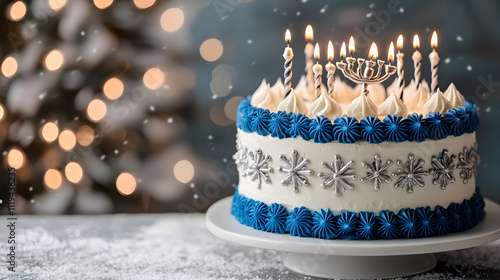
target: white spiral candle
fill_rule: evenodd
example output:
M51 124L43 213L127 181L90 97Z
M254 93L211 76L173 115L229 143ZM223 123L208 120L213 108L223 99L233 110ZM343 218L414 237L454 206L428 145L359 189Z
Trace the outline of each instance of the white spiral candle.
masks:
M403 67L404 69L404 54L400 52L396 54L397 58L397 63L398 71L397 69L398 79L398 96L401 100L403 98L403 94L405 86L404 73L405 73Z
M431 80L431 92L434 93L437 91L438 87L438 66L440 58L439 57L436 50L438 44L436 31L434 31L431 40L431 46L434 50L430 53L429 57L431 64L431 69L432 73Z
M289 30L287 28L285 35L285 39L287 43L287 47L285 49L283 55L284 60L285 58L284 69L284 80L285 80L284 84L285 88L284 97L285 98L291 93L292 85L292 64L293 66L292 60L293 56L294 56L292 48L289 47L289 43L291 40L291 34Z

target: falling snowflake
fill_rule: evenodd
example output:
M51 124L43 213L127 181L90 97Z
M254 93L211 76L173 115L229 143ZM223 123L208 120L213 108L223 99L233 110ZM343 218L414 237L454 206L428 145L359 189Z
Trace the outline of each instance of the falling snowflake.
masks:
M321 164L330 172L324 173L322 172L317 175L325 181L321 185L321 187L326 188L332 186L333 189L336 195L340 195L340 192L343 192L347 189L353 189L353 186L345 180L354 180L358 177L356 175L351 173L355 170L350 168L354 163L351 159L345 166L340 157L341 156L335 155L334 158L334 162L329 165L328 163L324 162Z
M463 180L463 184L467 184L470 178L472 178L473 172L473 168L475 164L475 153L473 148L469 149L466 147L463 148L463 153L459 153L458 160L459 158L459 164L456 166L462 170L458 173Z
M425 185L422 177L428 174L423 170L423 166L425 162L423 159L416 160L414 154L409 154L408 161L404 162L400 160L397 161L398 171L392 174L393 177L399 176L396 183L394 187L397 189L402 188L406 188L408 193L413 193L414 186L424 187Z
M266 184L268 184L271 182L269 178L269 173L273 173L273 169L270 167L268 167L268 163L272 158L268 155L263 155L262 151L259 148L255 153L255 154L250 151L248 153L249 158L246 173L246 175L249 175L252 181L258 180L257 188L261 189L262 181L263 179Z
M246 176L246 170L248 162L247 156L248 152L248 149L246 148L241 147L241 144L238 140L236 143L237 151L232 157L234 160L236 165L239 172L242 176Z
M292 157L288 158L284 155L280 155L280 159L286 163L278 168L279 172L286 173L285 178L280 182L284 186L288 186L292 184L294 188L294 192L297 192L299 186L303 187L308 185L308 180L306 176L310 176L314 173L312 170L306 169L306 165L309 161L308 160L298 156L298 152L295 150L292 151Z
M434 156L432 157L431 162L432 167L428 172L435 177L432 182L434 185L440 184L442 190L446 189L449 184L455 182L455 179L453 175L453 171L456 167L452 163L455 161L456 157L455 155L448 156L448 150L444 149L440 157Z
M389 183L393 180L388 174L387 170L393 163L390 159L382 166L382 161L379 154L375 154L374 161L370 164L365 161L361 162L363 167L368 170L366 177L361 179L361 182L364 183L372 181L374 186L375 191L378 191L383 183Z

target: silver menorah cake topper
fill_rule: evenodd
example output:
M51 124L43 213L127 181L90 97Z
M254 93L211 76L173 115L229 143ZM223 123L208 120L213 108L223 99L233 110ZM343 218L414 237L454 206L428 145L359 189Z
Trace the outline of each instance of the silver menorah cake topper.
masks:
M354 67L356 62L356 58L350 57L346 58L347 63L341 62L336 62L337 66L341 71L345 77L358 84L362 84L362 93L366 95L369 93L367 88L368 84L381 83L387 79L396 72L397 68L396 66L392 66L391 64L385 65L385 74L381 77L382 71L382 67L386 62L382 60L377 60L377 62L371 60L367 60L360 58L357 59L357 63L358 65L356 71L354 71ZM378 63L378 69L376 75L374 68ZM362 72L362 65L366 63L363 73Z

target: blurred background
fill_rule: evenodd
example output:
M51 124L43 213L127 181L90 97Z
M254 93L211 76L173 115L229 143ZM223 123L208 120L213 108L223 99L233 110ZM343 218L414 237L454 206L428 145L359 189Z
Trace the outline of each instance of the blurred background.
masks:
M36 214L83 214L129 212L204 212L213 202L232 193L237 182L236 168L231 157L235 151L235 113L238 102L257 88L264 77L272 84L283 72L284 29L291 28L294 52L294 83L298 82L304 63L304 31L307 24L313 24L316 42L323 46L332 39L338 54L341 42L354 35L358 54L367 54L370 42L376 42L384 59L389 42L401 34L405 36L406 69L407 77L412 76L411 39L415 33L421 35L422 77L431 77L427 58L432 30L438 30L440 55L439 86L444 90L452 81L468 100L477 104L481 122L477 135L481 160L477 182L487 197L500 202L499 158L500 96L500 2L495 0L473 1L412 1L406 0L376 1L276 0L272 1L202 0L162 1L148 0L23 0L0 2L0 64L0 138L2 158L0 174L1 184L7 186L7 167L16 166L17 183L16 212ZM0 213L6 213L7 187L0 187Z

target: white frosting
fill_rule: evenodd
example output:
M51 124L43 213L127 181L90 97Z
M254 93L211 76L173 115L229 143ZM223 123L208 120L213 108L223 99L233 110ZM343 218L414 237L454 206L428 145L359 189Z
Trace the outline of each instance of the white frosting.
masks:
M464 106L465 104L465 99L463 95L458 91L453 83L451 83L447 89L444 94L445 98L449 101L451 106L454 108L455 108L459 106Z
M374 104L378 106L383 102L386 100L387 96L386 91L384 86L380 84L369 84L367 88L369 92L367 96ZM362 87L361 85L357 85L354 89L354 91L357 97L361 92Z
M322 115L332 120L338 117L342 117L342 108L327 94L324 93L320 95L320 96L311 106L311 116L318 116Z
M428 101L430 97L430 93L426 90L424 86L420 86L417 91L416 91L412 94L406 98L406 94L404 101L407 107L410 114L414 112L418 114L422 114L423 112L423 108L424 104Z
M376 105L366 96L364 94L360 94L358 98L354 99L350 105L348 107L346 112L348 116L353 117L355 117L358 121L362 118L368 116L378 117L378 109Z
M415 92L415 83L413 79L412 79L409 84L405 87L403 94L403 100L406 100L412 96Z
M283 100L284 96L284 89L285 91L284 85L281 80L281 78L278 78L274 85L271 88L272 92L277 93L280 100Z
M295 90L305 101L304 97L308 97L309 93L309 90L307 84L307 77L303 75L302 75L299 81L295 87Z
M427 101L423 107L423 114L426 115L431 112L435 112L444 113L453 108L448 101L444 96L442 92L438 89L436 93L432 94L431 98Z
M334 82L334 95L333 97L336 102L341 103L350 103L359 95L356 95L352 87L337 77Z
M407 109L404 103L394 94L390 94L390 96L380 105L379 110L379 116L385 116L389 114L399 115L404 117L405 118L408 116L407 111Z
M467 133L458 137L449 137L439 141L429 140L419 143L411 142L370 144L361 140L352 144L343 144L336 142L321 144L315 143L311 140L305 142L301 137L280 139L269 136L261 136L256 133L248 133L238 130L237 138L240 142L241 146L253 151L261 149L264 154L270 156L269 166L274 170L270 175L271 184L262 183L262 187L258 190L256 181L252 181L250 177L239 176L239 193L249 198L264 202L269 205L275 202L283 204L289 211L295 207L305 206L311 210L330 209L337 212L343 209L356 212L365 211L378 212L382 210L390 210L396 212L403 208L413 208L429 206L433 208L438 205L446 207L451 203L459 203L471 197L475 191L475 177L464 184L459 175L459 170L453 170L453 175L456 179L454 183L450 183L445 191L432 183L434 176L424 176L425 187L415 187L414 192L409 194L406 189L395 189L396 178L392 178L392 183L382 184L379 191L375 191L371 182L361 183L361 178L365 177L367 170L360 164L364 161L369 163L373 162L375 154L379 154L384 164L388 159L394 162L388 169L389 175L397 171L396 160L408 161L408 153L413 153L417 159L425 159L423 169L428 171L431 167L431 158L446 149L452 154L457 155L463 151L463 147L471 147L476 141L475 133ZM336 196L331 188L322 188L323 179L318 176L318 172L326 172L323 162L331 163L335 155L339 155L344 163L352 159L354 163L351 167L358 176L356 180L346 180L353 185L353 190L347 190ZM297 150L299 156L309 160L306 168L314 171L313 175L307 177L309 184L305 187L299 187L298 193L293 191L293 186L282 186L281 181L285 175L277 170L283 163L280 159L280 155L291 156L293 150Z
M271 111L276 111L276 108L282 99L278 93L274 92L268 83L267 85L264 79L259 87L253 95L251 101L252 106L264 109L268 109Z
M290 94L282 101L279 104L277 108L278 111L282 111L291 112L295 114L301 113L307 115L308 115L308 110L306 105L302 99L297 93L294 89L292 89Z
M386 91L388 96L392 94L397 94L398 92L399 83L398 82L398 78L396 77L393 82L387 89ZM396 96L399 97L400 99L400 96Z

